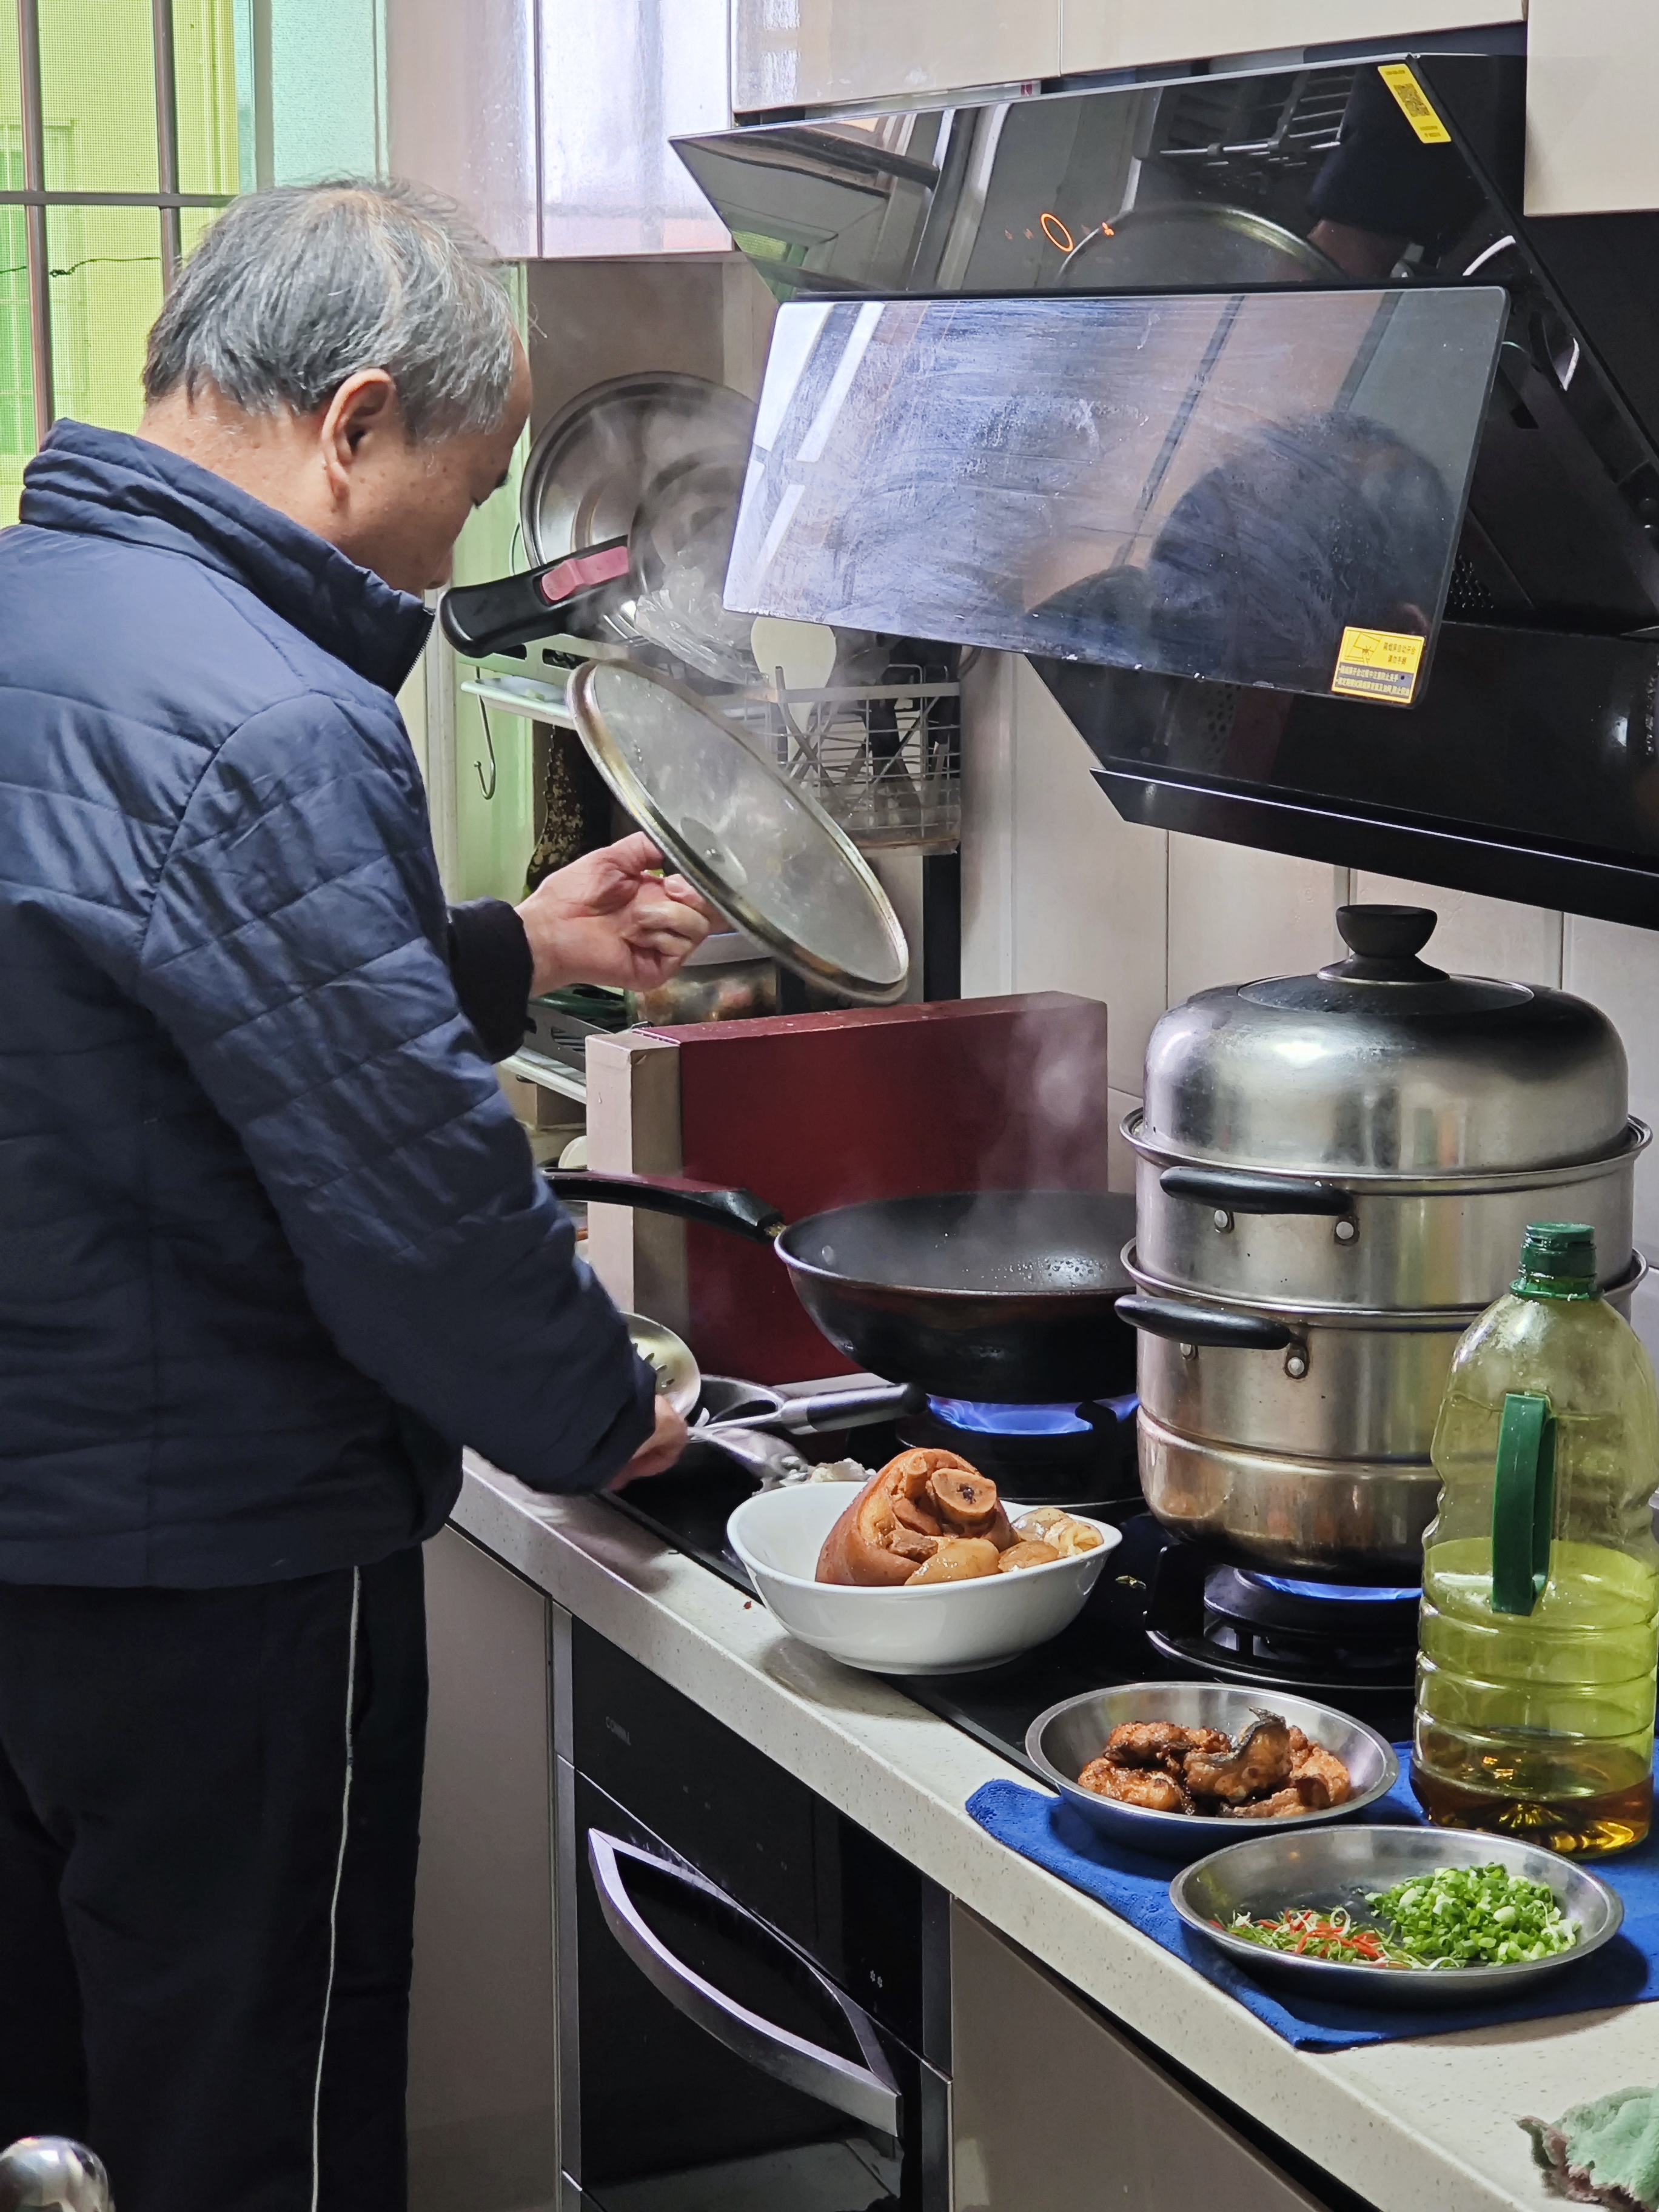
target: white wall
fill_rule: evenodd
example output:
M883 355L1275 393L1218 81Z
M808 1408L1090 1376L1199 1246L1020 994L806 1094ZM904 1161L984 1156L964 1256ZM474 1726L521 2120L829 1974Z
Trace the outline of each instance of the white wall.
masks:
M1093 756L1024 659L988 653L969 672L964 737L963 991L972 995L1063 988L1105 1000L1109 1011L1109 1110L1113 1130L1139 1097L1146 1040L1159 1012L1201 988L1322 965L1340 951L1334 908L1351 898L1429 905L1442 917L1426 956L1441 966L1568 988L1601 1007L1620 1028L1630 1059L1632 1111L1659 1124L1659 933L1128 824L1091 779ZM1638 1246L1659 1265L1659 1164L1650 1153L1637 1171ZM1659 1359L1659 1281L1637 1299L1637 1325ZM1133 1155L1114 1135L1113 1187L1133 1188Z

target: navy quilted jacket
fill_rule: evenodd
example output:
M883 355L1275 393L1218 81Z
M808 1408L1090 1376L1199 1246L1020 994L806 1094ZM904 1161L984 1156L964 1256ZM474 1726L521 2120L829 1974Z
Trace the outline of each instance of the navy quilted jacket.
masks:
M139 439L63 422L27 471L21 526L0 533L0 1582L209 1586L283 1578L374 1559L432 1533L453 1503L463 1441L539 1488L578 1491L608 1479L650 1431L652 1385L607 1297L573 1254L574 1231L542 1183L451 979L447 919L416 763L392 698L427 631L422 607L218 477Z

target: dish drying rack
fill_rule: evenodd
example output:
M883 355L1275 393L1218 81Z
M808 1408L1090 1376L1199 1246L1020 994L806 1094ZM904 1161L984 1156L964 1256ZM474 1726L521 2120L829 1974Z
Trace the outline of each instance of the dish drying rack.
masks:
M812 795L861 850L952 851L959 842L961 817L961 686L932 666L890 665L883 684L798 690L775 684L710 702L746 730L769 758Z
M764 755L812 794L861 850L952 851L959 842L961 812L961 685L937 665L893 663L884 672L894 682L790 690L779 682L762 689L708 693L708 705L743 728ZM537 678L480 669L460 686L489 708L574 728L565 696L568 674L546 653L547 672Z

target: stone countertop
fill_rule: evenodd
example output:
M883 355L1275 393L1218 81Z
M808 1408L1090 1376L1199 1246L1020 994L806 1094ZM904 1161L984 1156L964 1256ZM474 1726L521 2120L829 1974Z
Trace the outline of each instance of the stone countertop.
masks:
M1188 1966L1093 1900L994 1841L966 1814L965 1801L981 1783L996 1777L1030 1778L881 1680L846 1668L782 1633L763 1607L599 1500L543 1497L469 1455L456 1525L860 1823L1099 2005L1385 2212L1541 2212L1550 2202L1516 2117L1559 2112L1612 2088L1659 2080L1659 2008L1626 2007L1319 2054L1299 2051Z

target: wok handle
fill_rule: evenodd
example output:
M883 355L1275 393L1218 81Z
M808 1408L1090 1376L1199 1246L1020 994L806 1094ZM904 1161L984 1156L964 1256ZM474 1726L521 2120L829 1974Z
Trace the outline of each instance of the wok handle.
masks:
M1167 1195L1194 1199L1229 1212L1259 1215L1276 1214L1340 1218L1353 1212L1353 1195L1334 1184L1177 1165L1163 1170L1159 1186Z
M615 1204L659 1213L731 1231L769 1247L786 1225L783 1215L751 1192L741 1188L726 1188L676 1177L657 1178L549 1168L542 1171L556 1196L577 1202Z
M793 1399L785 1398L777 1413L757 1418L754 1425L799 1434L867 1425L903 1416L914 1416L926 1410L927 1393L915 1385L884 1385L823 1393Z
M1292 1332L1284 1325L1243 1314L1177 1301L1126 1296L1116 1302L1117 1317L1137 1329L1152 1335L1197 1346L1273 1351L1286 1349L1293 1341Z

